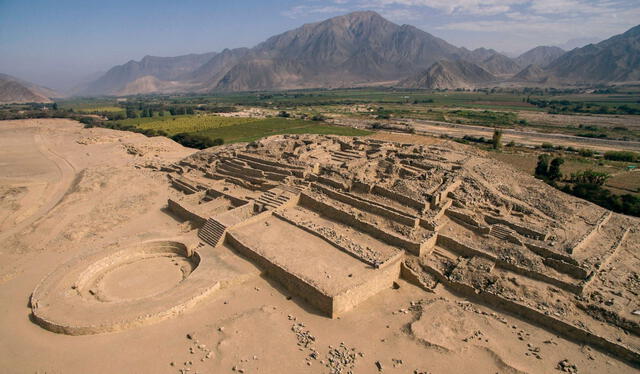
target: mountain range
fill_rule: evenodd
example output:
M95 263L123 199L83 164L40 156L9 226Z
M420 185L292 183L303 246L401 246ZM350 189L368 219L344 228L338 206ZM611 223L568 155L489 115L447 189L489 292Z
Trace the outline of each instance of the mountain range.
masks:
M481 48L474 50L460 48L415 27L408 25L397 25L370 11L356 12L303 26L272 37L252 48L226 49L218 53L194 54L175 57L161 57L147 56L140 61L132 61L112 68L99 78L86 86L78 93L89 96L187 92L204 93L211 92L351 87L364 86L398 86L420 88L470 88L508 84L523 85L564 85L631 81L640 80L640 26L604 41L567 52L557 47L539 46L513 59L490 49Z
M44 103L52 102L51 98L57 97L61 97L61 95L52 90L5 74L0 74L0 104L13 103L27 103L31 102Z

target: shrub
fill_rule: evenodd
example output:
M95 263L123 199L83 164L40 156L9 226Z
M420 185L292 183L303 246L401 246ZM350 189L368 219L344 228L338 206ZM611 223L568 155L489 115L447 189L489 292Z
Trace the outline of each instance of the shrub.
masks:
M492 139L492 145L493 149L501 149L502 147L502 131L497 129L494 132Z
M551 180L556 181L561 179L562 178L562 174L560 168L563 163L564 163L564 159L557 157L559 158L555 158L551 161L548 173L548 178Z
M578 153L583 157L593 157L594 155L594 151L590 149L584 148L582 148L578 150Z
M538 162L535 169L535 175L539 177L545 177L548 175L549 163L549 155L545 154L542 154L538 156Z
M315 121L324 121L327 119L321 114L316 114L310 118L312 119L310 120Z
M604 158L608 160L619 161L633 162L639 159L640 159L640 155L636 153L628 151L609 151L604 154Z
M171 139L186 147L201 149L209 148L216 145L220 145L223 143L222 139L213 140L206 136L184 133L175 134ZM217 140L220 144L216 144Z
M541 144L541 147L544 149L553 149L554 147L554 145L550 143L546 142L545 142Z
M599 172L591 170L586 170L576 173L572 174L572 181L576 183L587 184L593 184L601 186L612 176L607 173L603 172Z

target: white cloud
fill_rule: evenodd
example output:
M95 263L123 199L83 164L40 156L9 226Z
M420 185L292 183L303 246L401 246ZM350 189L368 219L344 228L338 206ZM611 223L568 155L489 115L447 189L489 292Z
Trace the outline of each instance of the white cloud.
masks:
M284 16L295 19L304 16L312 14L327 14L344 13L349 11L349 9L341 7L335 6L317 6L299 5L283 12L282 13Z
M503 13L509 11L515 5L524 4L531 0L440 0L375 0L370 2L382 7L397 6L402 6L418 8L425 7L441 11L449 15L461 15L465 14L474 15L494 15Z

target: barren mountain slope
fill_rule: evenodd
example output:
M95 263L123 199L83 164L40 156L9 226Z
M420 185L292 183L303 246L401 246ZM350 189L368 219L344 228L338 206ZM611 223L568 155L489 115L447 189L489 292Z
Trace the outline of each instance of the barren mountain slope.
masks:
M636 81L640 80L640 26L636 26L626 32L596 44L591 44L568 52L557 59L548 66L548 70L558 77L569 81L586 82L607 82Z
M476 64L460 60L456 61L451 61L443 60L434 64L428 69L412 76L398 83L400 87L413 88L445 89L466 88L472 88L480 86L489 82L497 80L495 76Z
M533 64L541 67L545 67L564 54L566 51L558 47L552 46L538 46L522 54L514 60L521 66L525 67Z
M38 102L46 103L51 102L51 98L56 97L60 97L61 95L50 89L33 84L5 74L0 74L0 103L15 103Z

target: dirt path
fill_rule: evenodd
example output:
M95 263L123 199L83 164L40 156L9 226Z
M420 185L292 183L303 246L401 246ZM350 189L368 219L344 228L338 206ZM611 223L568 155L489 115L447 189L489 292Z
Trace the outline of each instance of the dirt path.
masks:
M44 202L37 211L21 221L14 227L4 232L0 233L0 241L4 240L10 236L19 232L36 223L40 219L46 215L59 203L72 184L76 173L76 169L69 161L59 154L52 150L52 146L47 138L42 136L41 133L35 133L32 138L32 144L27 145L34 147L42 157L53 162L56 168L56 177L49 179L44 194L40 197ZM19 212L13 213L18 214Z
M538 146L545 142L553 143L554 145L571 146L578 148L587 147L599 150L631 150L640 151L640 142L589 138L553 133L543 133L510 129L503 129L503 141L508 142L512 140L521 144ZM490 138L494 132L494 128L489 127L455 124L446 122L425 120L406 120L403 122L413 125L418 132L424 132L437 135L448 135L457 137L461 137L465 135L482 136L486 138Z

